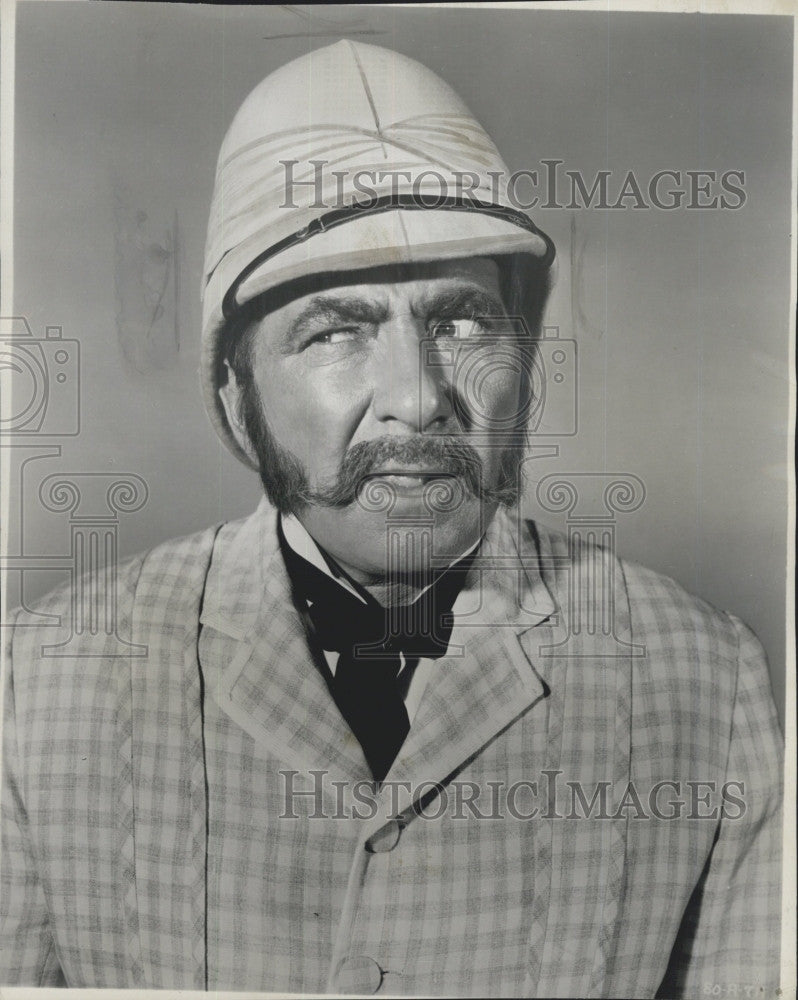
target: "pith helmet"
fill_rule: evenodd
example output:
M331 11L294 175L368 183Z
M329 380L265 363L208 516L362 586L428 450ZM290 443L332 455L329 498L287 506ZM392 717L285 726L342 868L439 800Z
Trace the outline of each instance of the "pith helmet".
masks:
M343 271L386 264L452 259L473 255L528 254L545 264L554 256L551 241L508 199L508 171L491 139L451 88L427 68L406 56L375 46L344 40L295 60L265 78L245 99L225 136L219 155L207 236L203 285L202 383L206 407L220 437L242 461L252 464L235 442L218 396L222 335L226 322L249 300L288 281L321 272Z

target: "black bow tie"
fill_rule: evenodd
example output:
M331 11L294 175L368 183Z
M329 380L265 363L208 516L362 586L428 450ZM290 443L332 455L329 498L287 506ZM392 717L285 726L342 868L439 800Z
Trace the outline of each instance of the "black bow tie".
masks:
M405 606L384 607L324 555L333 569L338 570L362 599L294 551L287 542L278 521L278 531L281 550L300 611L305 612L315 639L322 650L339 653L334 677L326 678L338 707L361 744L376 781L383 779L409 731L409 722L402 695L420 658L437 658L445 655L452 629L451 610L473 560L471 554L439 575L428 589L413 603Z

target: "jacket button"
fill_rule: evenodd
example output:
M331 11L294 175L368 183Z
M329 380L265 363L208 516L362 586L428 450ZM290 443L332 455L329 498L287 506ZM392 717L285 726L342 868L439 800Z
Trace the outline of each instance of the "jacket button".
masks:
M367 956L350 956L342 960L339 965L336 978L339 992L349 994L375 994L380 988L383 977L383 971L376 961Z
M399 822L395 819L390 821L373 834L365 843L366 850L370 853L384 853L393 850L398 844L401 834L402 828Z

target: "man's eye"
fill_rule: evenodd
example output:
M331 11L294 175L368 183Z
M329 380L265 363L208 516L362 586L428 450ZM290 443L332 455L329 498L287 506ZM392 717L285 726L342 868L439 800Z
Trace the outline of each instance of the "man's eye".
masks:
M314 335L309 341L309 345L333 346L354 341L360 336L360 331L356 328L341 328L330 330Z
M431 324L429 330L429 335L436 339L466 339L479 336L484 333L484 328L477 319L462 317L464 318L449 319L436 321Z

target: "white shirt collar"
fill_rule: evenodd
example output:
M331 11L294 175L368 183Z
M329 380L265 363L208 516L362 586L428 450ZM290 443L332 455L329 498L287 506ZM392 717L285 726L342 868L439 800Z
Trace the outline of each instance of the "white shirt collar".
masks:
M365 604L363 597L358 593L344 577L338 576L333 573L315 541L296 516L280 514L281 524L285 539L291 549L324 573ZM468 548L449 565L453 565L474 551L481 544L479 540ZM417 595L417 599L434 584L431 583Z
M280 515L283 533L286 541L292 550L320 570L365 604L363 597L358 593L344 577L336 576L331 570L314 540L299 520L294 515Z

